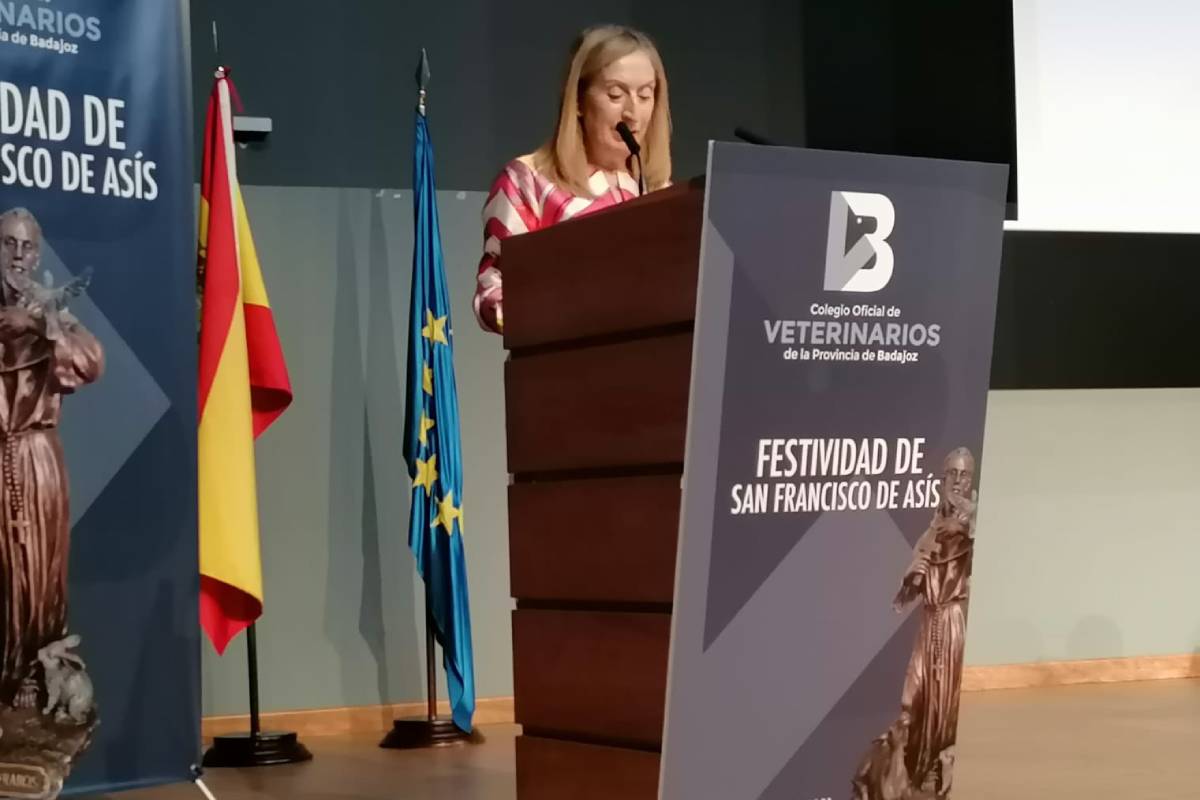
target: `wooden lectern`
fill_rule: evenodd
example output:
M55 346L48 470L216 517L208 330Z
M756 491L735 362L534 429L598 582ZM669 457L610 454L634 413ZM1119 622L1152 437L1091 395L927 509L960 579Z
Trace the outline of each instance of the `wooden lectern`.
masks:
M652 800L656 798L664 713L703 203L703 184L698 179L598 213L503 242L505 345L511 354L505 370L511 579L516 720L524 727L516 747L518 800Z

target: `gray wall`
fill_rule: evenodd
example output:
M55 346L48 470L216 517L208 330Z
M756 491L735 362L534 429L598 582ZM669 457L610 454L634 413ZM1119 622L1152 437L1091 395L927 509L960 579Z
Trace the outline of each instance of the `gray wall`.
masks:
M273 710L417 701L423 698L421 589L406 542L409 481L400 451L411 244L411 193L354 189L247 187L247 203L296 392L296 403L262 439L258 448L266 607L259 634L264 709ZM1193 575L1200 556L1200 515L1193 501L1200 479L1200 390L991 392L967 661L975 664L1186 653L1200 646L1200 584ZM464 436L466 533L479 697L500 697L512 693L505 487L501 341L478 330L469 307L480 240L481 193L442 191L438 197L455 316L456 360ZM204 649L204 713L241 713L246 707L244 648L241 637L223 659Z
M1049 391L992 392L990 396L967 658L969 663L984 664L1193 653L1200 649L1200 584L1195 575L1200 553L1200 515L1196 501L1200 481L1200 389L1181 390Z
M418 700L423 697L421 590L405 540L409 480L400 453L411 240L410 174L415 63L419 47L427 47L434 71L429 104L439 186L456 191L440 192L443 233L456 317L456 353L464 440L467 535L479 696L511 695L511 672L500 341L477 330L469 306L481 242L479 215L486 189L505 161L538 146L552 129L567 46L579 28L602 21L632 24L655 35L672 79L677 178L702 173L707 138L728 138L738 124L793 142L804 137L799 5L789 0L749 0L731 15L726 7L683 0L521 1L356 0L334 5L296 0L191 0L193 88L199 136L215 64L229 65L247 114L273 117L275 128L268 141L239 150L239 170L297 398L291 410L261 439L258 447L266 609L259 630L263 704L267 710ZM204 654L204 709L207 714L241 712L246 705L244 644L240 636L224 658ZM213 51L212 22L218 23L219 54ZM405 187L377 195L378 185Z
M247 202L297 401L258 444L266 609L259 631L263 704L267 711L421 700L423 693L422 590L405 541L409 480L400 454L411 239L411 193L340 187L407 186L411 151L412 68L418 46L428 46L435 74L432 107L444 239L456 324L456 355L464 437L466 533L479 696L506 696L512 692L505 499L501 342L477 330L469 306L481 238L478 215L485 186L506 159L535 147L550 130L562 57L576 28L601 19L632 22L657 36L670 72L676 113L677 178L701 172L704 141L742 124L786 141L803 141L800 19L791 0L753 0L729 9L681 0L611 0L601 3L365 0L332 5L280 0L192 0L194 83L200 126L213 63L210 20L220 23L221 61L231 64L249 113L273 116L277 127L269 142L239 152ZM1193 502L1200 479L1200 391L992 392L968 657L975 664L1191 652L1200 644L1199 515ZM245 654L240 636L224 658L204 654L204 713L239 713L246 709Z

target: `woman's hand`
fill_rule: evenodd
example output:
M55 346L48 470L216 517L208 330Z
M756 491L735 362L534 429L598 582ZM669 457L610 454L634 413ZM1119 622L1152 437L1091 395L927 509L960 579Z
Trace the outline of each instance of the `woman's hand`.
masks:
M502 289L498 288L491 293L481 305L480 315L486 325L496 332L503 333L503 306Z

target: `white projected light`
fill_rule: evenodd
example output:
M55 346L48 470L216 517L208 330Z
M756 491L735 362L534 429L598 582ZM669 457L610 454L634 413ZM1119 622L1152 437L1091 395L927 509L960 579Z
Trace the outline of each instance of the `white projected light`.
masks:
M1108 231L1200 232L1200 2L1180 0L1014 0L1014 38L1018 147L1019 219L1008 228Z

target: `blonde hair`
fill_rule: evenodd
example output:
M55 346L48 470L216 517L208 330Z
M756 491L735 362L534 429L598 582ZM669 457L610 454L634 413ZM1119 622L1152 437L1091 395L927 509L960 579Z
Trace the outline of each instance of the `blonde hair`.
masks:
M563 86L557 125L553 137L533 154L534 167L556 183L582 196L590 196L589 182L590 174L580 113L580 99L590 84L607 65L635 52L645 53L652 63L656 78L654 108L641 151L642 163L648 191L661 188L671 181L670 137L671 133L668 86L664 67L656 46L646 34L624 26L599 26L584 30L574 42Z

